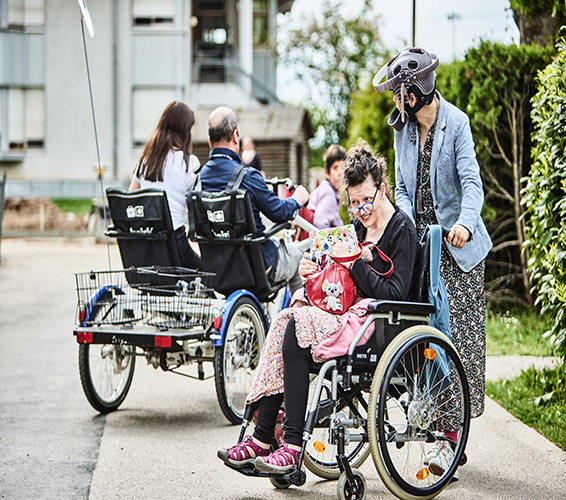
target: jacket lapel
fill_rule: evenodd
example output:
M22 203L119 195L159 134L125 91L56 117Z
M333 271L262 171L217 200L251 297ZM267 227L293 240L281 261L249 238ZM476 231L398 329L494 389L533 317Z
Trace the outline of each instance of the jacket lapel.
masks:
M438 119L435 131L433 147L431 158L431 189L435 184L435 180L440 152L442 149L445 134L447 118L446 113L446 103L440 94L437 94L439 101L439 112Z

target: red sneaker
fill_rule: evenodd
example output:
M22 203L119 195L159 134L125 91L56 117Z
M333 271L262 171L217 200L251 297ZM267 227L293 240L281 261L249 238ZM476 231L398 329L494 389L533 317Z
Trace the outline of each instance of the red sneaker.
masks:
M266 472L281 474L285 474L291 472L299 462L300 450L291 449L288 444L282 441L279 448L268 456L264 457L258 457L255 461L255 467L259 470Z
M248 435L239 443L227 449L221 449L217 451L217 456L226 463L227 463L237 468L241 468L247 465L254 465L255 459L259 457L267 456L270 452L269 448L265 449L254 442L251 435Z

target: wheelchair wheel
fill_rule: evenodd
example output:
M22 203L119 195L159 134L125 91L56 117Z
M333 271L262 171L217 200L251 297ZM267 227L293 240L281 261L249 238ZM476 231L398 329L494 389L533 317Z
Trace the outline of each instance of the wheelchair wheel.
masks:
M134 374L135 360L135 346L115 344L80 344L79 349L79 369L81 382L85 396L94 409L102 413L108 413L116 410L124 400L130 388Z
M461 361L452 343L439 331L428 326L414 326L399 334L389 345L380 360L373 379L370 398L368 426L372 456L380 477L391 492L403 500L430 499L437 495L451 480L463 457L469 431L470 419L469 389ZM453 453L453 461L443 469L430 467L427 454L435 444L451 446ZM451 445L443 436L440 430L459 431L458 443Z
M245 401L251 387L259 361L265 337L265 330L261 312L258 305L249 297L241 296L235 303L228 317L225 329L225 335L223 345L215 348L214 359L215 383L218 401L225 417L233 424L240 424L244 415Z
M289 488L291 484L289 481L282 479L278 478L275 476L270 476L269 479L272 485L277 489L287 489Z
M366 481L362 473L356 469L352 469L352 473L354 478L354 484L349 480L345 472L341 474L337 486L337 493L339 500L364 500L367 489Z
M341 476L342 472L336 459L337 451L337 445L333 445L329 443L329 429L328 418L325 422L320 422L321 427L315 427L311 437L306 446L304 458L304 464L307 469L317 476L327 479L337 479ZM344 398L340 398L337 403L337 413L343 413L346 418L351 419L355 417L360 417L360 425L355 428L348 428L347 430L355 434L364 432L365 424L367 417L367 412L357 397L351 402L355 409L349 407ZM364 463L370 453L370 448L369 443L351 441L345 448L345 454L348 458L351 467L358 468ZM310 382L312 387L316 381L316 378Z

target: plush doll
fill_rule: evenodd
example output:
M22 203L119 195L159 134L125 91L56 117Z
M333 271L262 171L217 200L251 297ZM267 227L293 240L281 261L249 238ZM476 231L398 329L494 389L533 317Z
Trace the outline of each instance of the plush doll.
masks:
M332 283L325 279L322 286L322 290L328 295L324 299L324 303L326 304L327 308L333 311L342 310L342 306L340 302L339 295L343 293L343 288L341 282L336 283Z

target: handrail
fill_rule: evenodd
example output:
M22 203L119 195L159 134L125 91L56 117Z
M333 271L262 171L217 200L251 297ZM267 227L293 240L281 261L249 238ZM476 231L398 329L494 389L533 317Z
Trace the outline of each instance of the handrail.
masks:
M253 92L255 86L260 92L260 97L265 97L270 104L280 104L280 101L275 91L266 83L253 74L249 73L243 69L236 59L231 57L217 58L201 58L199 57L194 60L194 67L198 69L193 74L198 75L201 66L205 66L223 68L231 68L241 77L248 80L251 84L251 92L253 98L258 98L258 94ZM226 75L223 79L218 81L218 83L225 82L230 82L236 84L246 91L250 91L238 78L230 78Z

